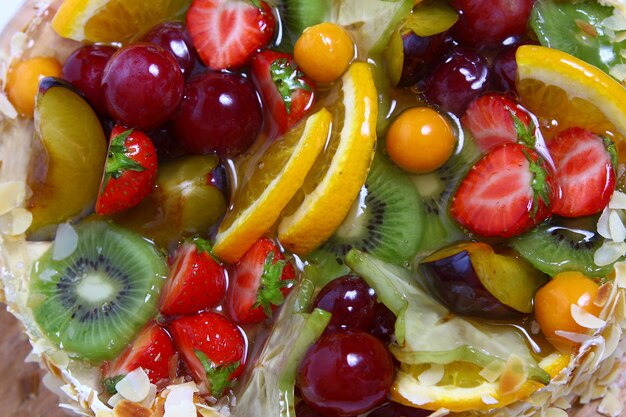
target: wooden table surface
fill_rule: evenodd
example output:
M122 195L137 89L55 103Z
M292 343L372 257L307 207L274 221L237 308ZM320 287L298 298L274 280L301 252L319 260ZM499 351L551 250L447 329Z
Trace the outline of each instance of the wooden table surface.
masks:
M23 363L30 350L30 346L16 319L5 310L4 305L0 309L0 328L2 332L0 339L0 376L9 375L11 377L0 379L0 403L0 417L65 417L69 416L62 409L58 408L58 398L51 393L40 383L40 379L43 374L35 363ZM595 411L597 404L592 404L569 414L573 417L599 417ZM623 386L620 399L626 404L626 364L624 376L620 381ZM626 410L619 416L626 417Z

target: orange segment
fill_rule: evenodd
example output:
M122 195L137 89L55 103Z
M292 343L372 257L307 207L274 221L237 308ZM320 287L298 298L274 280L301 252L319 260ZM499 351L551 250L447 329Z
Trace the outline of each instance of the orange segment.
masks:
M367 63L357 62L351 65L342 79L341 98L335 108L333 132L329 144L304 183L303 190L305 196L297 209L281 221L278 228L279 239L284 246L291 251L301 255L309 253L329 238L341 224L351 207L366 179L375 149L377 110L377 94L370 68Z
M157 24L167 20L181 19L192 0L65 0L52 21L52 27L61 36L79 41L100 42L108 43L115 42L127 43L141 35Z
M271 145L257 161L250 173L246 175L247 181L237 190L232 209L227 214L219 229L213 250L219 258L229 262L235 262L249 249L256 240L269 230L276 221L283 209L302 185L327 140L331 126L332 117L325 108L311 116L304 122Z

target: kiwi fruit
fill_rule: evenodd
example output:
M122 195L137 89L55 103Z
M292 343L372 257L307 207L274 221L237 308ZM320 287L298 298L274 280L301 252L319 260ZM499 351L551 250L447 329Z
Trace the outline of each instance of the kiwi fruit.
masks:
M281 0L279 7L279 11L283 25L282 37L279 49L286 51L291 51L296 41L306 28L313 26L326 21L330 21L330 16L333 6L333 0Z
M604 277L613 269L612 265L604 266L599 266L594 263L594 253L603 243L604 239L594 231L597 220L597 215L583 218L571 219L558 218L549 223L541 225L514 239L511 243L512 248L539 270L551 276L564 271L578 271L591 277Z
M115 358L133 339L146 323L156 315L160 290L167 274L167 268L164 258L152 244L138 235L104 222L89 222L76 227L77 245L72 254L62 259L55 259L54 246L50 249L33 265L28 303L36 322L43 333L60 347L80 359L96 362ZM58 236L55 245L62 244Z
M400 264L413 258L421 241L424 228L424 210L422 201L407 175L378 152L374 158L367 180L351 210L340 227L322 248L339 257L343 257L353 248L373 255L388 262Z

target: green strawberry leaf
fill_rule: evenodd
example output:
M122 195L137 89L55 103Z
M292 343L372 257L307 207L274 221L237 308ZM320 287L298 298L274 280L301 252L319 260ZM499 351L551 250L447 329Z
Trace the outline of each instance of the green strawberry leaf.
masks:
M544 202L546 206L550 207L550 200L549 196L550 192L550 186L547 180L547 172L542 165L543 161L540 157L537 161L534 161L524 148L524 153L529 163L529 171L533 174L533 178L531 182L531 186L534 192L533 205L532 218L537 216L539 198Z
M609 153L613 169L617 172L618 162L618 157L616 147L614 142L608 137L603 136L602 138L603 140L604 146L607 152Z
M229 376L240 366L240 361L229 364L225 364L217 366L209 359L205 353L199 350L195 350L194 352L196 356L200 361L206 373L210 386L211 395L216 398L221 397L226 389L230 387L230 383Z
M102 381L102 384L108 394L114 395L118 393L117 392L116 386L121 380L125 378L126 374L122 374L113 377L107 378Z
M284 300L284 296L281 291L282 288L287 288L294 284L293 280L283 280L281 279L284 268L287 264L287 260L279 260L274 262L275 256L273 251L270 251L265 260L256 302L252 308L262 307L267 317L272 317L272 306L277 306L283 304Z
M285 105L287 114L290 114L292 102L292 94L296 91L300 89L311 91L311 89L307 83L303 79L304 76L302 72L297 69L295 63L285 58L278 58L270 66L270 75L280 94Z
M104 179L102 189L104 189L110 178L118 179L127 171L143 171L147 168L144 167L136 161L127 156L128 149L125 145L125 141L132 133L134 129L130 129L112 138L110 143L106 162Z
M518 139L521 143L529 147L534 147L536 142L535 131L536 126L532 120L528 127L520 120L512 110L508 110L513 120L514 126L515 127Z
M212 243L208 240L204 239L200 237L195 237L187 241L197 246L196 247L198 254L202 253L206 253L210 255L216 263L221 265L221 261L216 257L213 251Z

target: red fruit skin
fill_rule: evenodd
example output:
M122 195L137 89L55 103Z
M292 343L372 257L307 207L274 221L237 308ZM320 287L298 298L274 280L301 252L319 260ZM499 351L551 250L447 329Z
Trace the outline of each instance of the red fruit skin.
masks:
M206 312L195 315L177 318L170 324L169 329L176 345L194 379L198 382L208 382L206 372L196 354L196 350L203 352L216 366L231 364L239 361L241 365L229 376L231 380L239 376L244 368L246 357L246 341L242 332L236 325L220 314L212 312Z
M512 113L528 128L533 124L532 120L528 112L512 100L504 95L493 93L489 93L479 97L470 103L462 120L463 126L469 129L475 142L481 150L488 151L499 145L506 143L516 143L519 139L514 123Z
M228 315L235 321L242 324L253 323L259 323L268 318L261 306L252 307L257 301L259 288L265 260L270 252L274 252L274 265L277 261L284 260L284 256L278 247L272 240L265 238L260 238L236 264L230 277L230 285L227 292L225 304ZM286 263L280 280L293 280L295 276L295 269L291 263ZM282 288L281 291L285 297L291 288ZM278 307L272 305L272 311Z
M495 148L477 162L461 183L451 202L450 213L455 220L471 232L487 237L511 237L523 233L549 217L551 213L550 205L559 191L551 170L535 151L517 143L511 144L507 143ZM533 178L526 154L546 172L547 202L535 194L531 186ZM536 214L532 214L536 203Z
M582 128L574 127L561 132L547 144L556 168L556 178L561 190L560 196L556 198L553 209L553 213L566 217L578 217L596 214L604 209L608 203L615 189L616 177L610 154L605 147L603 138Z
M206 66L214 70L235 69L246 65L254 53L268 44L275 34L276 20L271 7L265 1L260 1L260 9L248 1L216 0L194 0L187 13L187 28L195 48Z
M289 54L272 51L262 51L254 56L251 62L252 76L254 81L261 93L265 107L269 112L272 119L277 126L280 134L284 133L288 130L309 113L315 102L315 86L312 80L301 73L297 79L308 86L309 90L300 87L291 94L291 105L289 113L281 95L278 90L276 84L272 79L271 70L271 65L277 60L283 59L292 64L294 68L297 68L293 56Z
M191 315L214 307L223 299L226 288L226 278L224 268L208 252L199 250L193 242L183 244L176 252L173 265L170 274L164 286L160 302L160 312L164 315L170 316L175 315Z
M528 27L528 23L534 0L452 0L451 4L459 13L459 19L451 30L455 39L468 46L495 46L508 37L525 34Z
M127 374L140 367L144 370L153 384L157 384L158 382L169 378L169 363L176 352L172 339L166 331L155 323L149 323L129 347L117 358L112 362L103 364L103 371L105 378L109 378Z
M99 215L108 215L120 212L139 204L151 192L156 179L158 164L156 150L151 140L142 132L138 130L133 130L129 137L125 140L124 144L127 149L126 156L130 159L140 164L145 170L139 171L127 170L117 179L110 177L105 185L105 174L103 177L96 203L95 211ZM118 125L113 128L109 148L113 139L129 129Z

